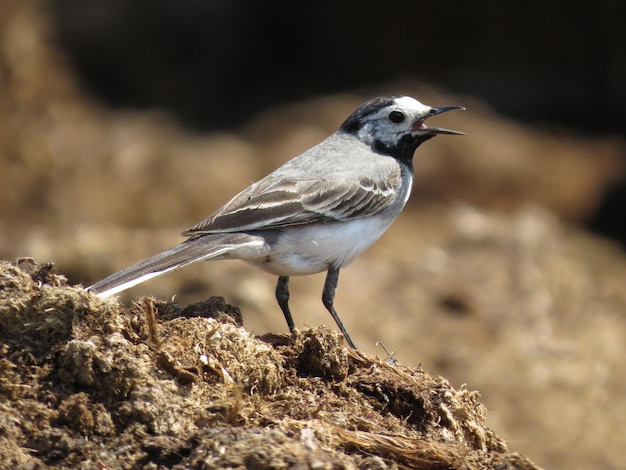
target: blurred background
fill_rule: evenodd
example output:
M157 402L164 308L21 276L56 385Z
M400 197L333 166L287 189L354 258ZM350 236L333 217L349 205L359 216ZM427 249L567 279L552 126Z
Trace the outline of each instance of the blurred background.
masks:
M519 451L546 468L621 468L626 424L626 374L623 370L626 301L625 220L626 3L619 0L592 2L319 2L305 5L287 1L161 0L128 2L119 0L40 0L28 2L0 0L0 258L27 256L54 262L72 283L87 284L180 242L179 233L207 216L237 192L328 135L364 100L380 94L409 94L430 105L465 105L469 111L440 116L438 124L467 132L463 137L439 137L419 148L415 160L416 181L409 206L382 240L342 273L336 306L356 342L366 351L385 356L375 341L382 340L398 359L479 391L490 410L489 425ZM136 288L120 297L125 303L142 294L189 303L216 294L241 307L246 327L258 333L287 330L273 296L275 279L237 262L195 265ZM320 302L322 275L292 281L293 312L299 326L333 323Z

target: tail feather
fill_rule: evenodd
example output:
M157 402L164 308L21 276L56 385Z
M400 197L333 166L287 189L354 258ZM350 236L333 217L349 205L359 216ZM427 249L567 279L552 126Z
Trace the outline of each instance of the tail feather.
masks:
M245 247L259 247L258 237L252 237L247 234L227 234L204 235L197 238L188 240L174 247L135 265L113 274L87 288L91 291L95 291L100 298L106 298L150 279L199 261L222 257L238 249Z

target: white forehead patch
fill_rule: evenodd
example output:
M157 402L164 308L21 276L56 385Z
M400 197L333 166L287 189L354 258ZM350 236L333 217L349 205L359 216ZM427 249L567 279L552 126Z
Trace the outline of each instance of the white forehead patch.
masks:
M395 99L395 103L403 109L411 110L415 110L419 113L424 113L428 111L430 107L425 105L413 98L408 96L404 96Z

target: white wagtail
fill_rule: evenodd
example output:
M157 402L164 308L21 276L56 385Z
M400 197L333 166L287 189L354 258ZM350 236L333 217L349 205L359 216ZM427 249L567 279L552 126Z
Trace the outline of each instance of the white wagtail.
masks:
M424 125L426 119L447 111L465 109L460 106L429 107L410 97L387 96L373 99L364 103L346 119L337 132L241 192L208 218L183 233L188 239L180 244L149 259L110 276L89 287L100 297L107 297L162 274L201 260L240 259L277 276L276 298L292 333L295 326L289 307L289 276L327 272L322 298L323 304L330 313L350 346L356 348L333 306L340 269L352 261L379 238L388 228L404 207L410 194L413 178L412 157L418 145L439 134L462 134L462 132Z

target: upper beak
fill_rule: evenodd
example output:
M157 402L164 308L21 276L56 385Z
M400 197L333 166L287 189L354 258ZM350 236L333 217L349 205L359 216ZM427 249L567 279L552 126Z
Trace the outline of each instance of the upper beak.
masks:
M465 110L466 108L459 106L442 106L440 107L431 107L430 114L421 120L420 120L415 124L414 128L419 131L424 132L424 131L434 135L439 134L464 135L464 132L457 131L443 128L427 126L424 124L424 120L433 116L450 111L457 110Z

